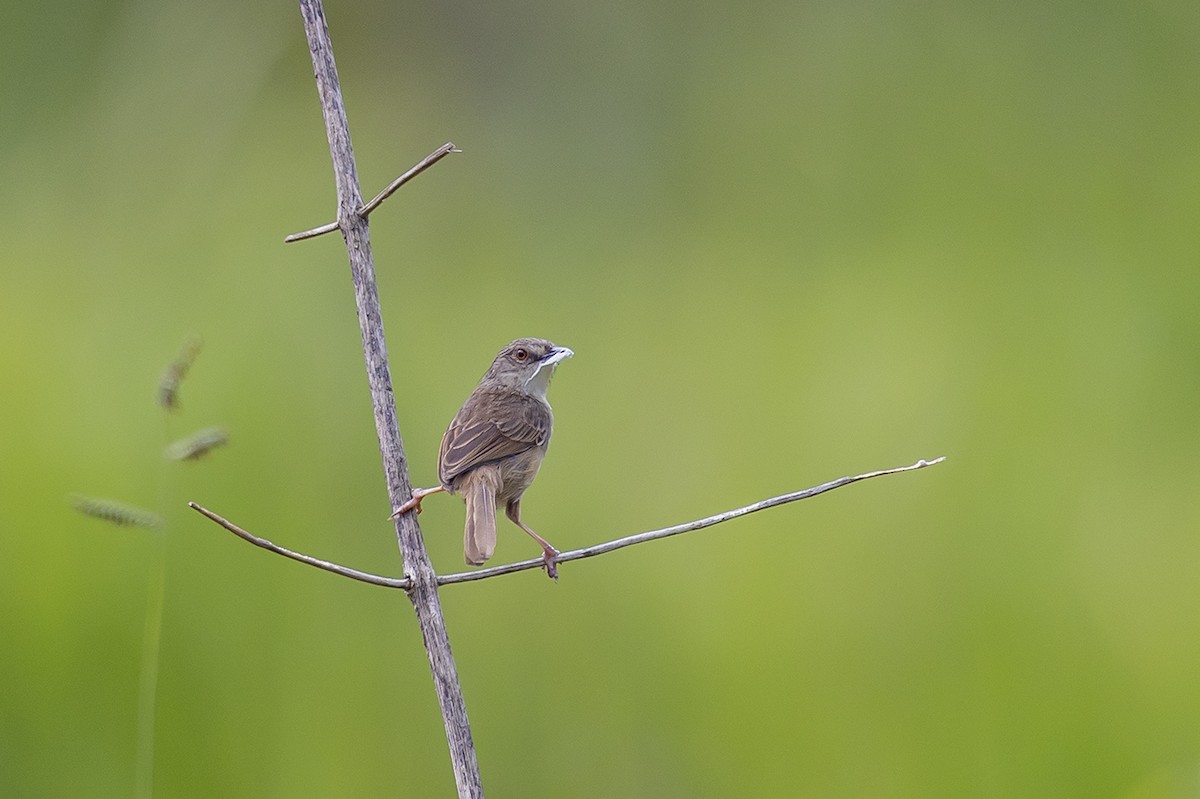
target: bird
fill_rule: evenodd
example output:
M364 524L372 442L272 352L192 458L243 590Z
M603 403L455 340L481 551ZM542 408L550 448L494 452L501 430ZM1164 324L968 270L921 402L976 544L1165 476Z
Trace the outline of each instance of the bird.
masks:
M465 502L464 553L468 565L481 566L493 555L496 543L496 512L502 505L508 518L543 547L543 564L548 576L557 581L556 557L561 553L521 520L521 498L536 477L549 445L553 424L553 413L547 398L548 387L558 364L574 354L572 350L539 338L519 338L502 348L450 424L440 442L438 472L440 484L430 489L414 489L411 499L395 510L391 519L411 510L421 513L421 500L433 493L461 494Z

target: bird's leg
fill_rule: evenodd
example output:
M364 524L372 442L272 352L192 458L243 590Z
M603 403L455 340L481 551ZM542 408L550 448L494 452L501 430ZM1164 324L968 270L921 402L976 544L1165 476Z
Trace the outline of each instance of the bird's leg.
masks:
M514 523L541 545L543 552L543 560L548 576L556 581L559 580L556 565L556 559L560 553L556 548L520 520L520 499L508 502L506 506L506 516Z
M435 487L427 489L415 488L410 499L393 512L389 519L394 519L406 512L415 508L418 514L422 511L421 504L424 497L435 493L443 492L447 490L445 486L440 485Z

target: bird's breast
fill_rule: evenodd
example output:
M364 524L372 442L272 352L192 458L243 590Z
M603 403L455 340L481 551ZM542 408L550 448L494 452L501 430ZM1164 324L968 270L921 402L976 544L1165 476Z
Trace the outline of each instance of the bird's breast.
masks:
M508 502L519 498L530 486L537 474L546 452L546 443L518 454L507 457L498 462L501 484L497 493L498 500Z

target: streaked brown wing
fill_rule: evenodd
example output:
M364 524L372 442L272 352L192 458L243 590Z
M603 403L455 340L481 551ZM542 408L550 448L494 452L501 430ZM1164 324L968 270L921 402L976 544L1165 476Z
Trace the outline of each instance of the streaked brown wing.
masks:
M508 457L545 444L551 432L552 418L549 410L540 400L521 394L484 393L472 395L451 423L442 439L439 458L439 478L444 486L463 473L482 464Z

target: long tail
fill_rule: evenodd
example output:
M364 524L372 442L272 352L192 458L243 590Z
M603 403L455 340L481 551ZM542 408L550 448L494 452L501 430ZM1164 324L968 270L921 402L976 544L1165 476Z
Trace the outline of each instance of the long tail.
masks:
M466 505L466 518L464 534L464 552L466 562L471 565L482 565L493 555L496 544L496 495L498 477L490 467L480 467L474 473L467 476L462 487L463 494Z

